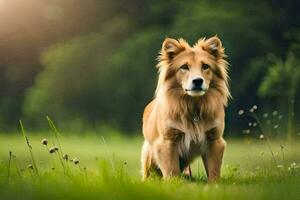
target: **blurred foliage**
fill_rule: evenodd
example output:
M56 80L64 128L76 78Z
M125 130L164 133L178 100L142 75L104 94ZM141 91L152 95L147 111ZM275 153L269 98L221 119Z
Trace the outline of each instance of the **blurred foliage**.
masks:
M30 120L37 119L44 122L44 115L54 116L57 119L70 122L74 120L78 122L78 119L93 122L96 117L105 117L102 113L108 112L106 106L112 102L101 96L110 88L108 84L110 70L108 58L118 47L117 41L122 39L121 37L117 38L121 31L124 38L128 21L124 18L119 18L114 20L110 27L106 27L105 32L101 33L93 33L75 38L69 41L57 44L48 49L42 56L42 62L45 67L43 71L37 76L35 85L27 91L23 110L26 118ZM115 40L113 44L110 43L111 40Z
M290 97L293 99L297 91L300 79L300 59L296 58L294 53L289 52L285 61L281 59L276 59L272 65L268 68L268 72L266 73L264 78L260 85L259 90L259 95L264 96L285 96Z
M263 97L268 96L275 97L275 99L279 99L282 108L286 111L287 115L287 120L286 118L287 126L287 134L289 139L291 140L293 136L294 131L295 105L295 96L297 91L299 91L300 73L300 62L299 58L296 58L294 52L288 52L286 60L284 61L281 59L277 59L271 56L270 56L274 63L270 66L267 73L266 73L264 78L260 85L258 93Z
M300 72L297 62L299 55L299 51L295 51L299 46L300 35L298 11L299 4L296 0L282 1L274 0L260 1L256 0L250 3L242 3L236 0L226 1L191 0L187 1L172 0L168 1L151 0L110 1L106 0L96 1L73 0L55 1L45 0L47 19L43 25L52 31L45 33L46 43L37 44L44 51L38 50L37 57L41 57L41 63L38 59L30 58L32 67L22 68L25 64L8 61L0 65L0 69L4 71L12 71L9 76L4 76L3 87L7 92L1 92L0 122L6 122L14 124L18 118L23 117L35 127L44 124L44 115L50 115L62 126L73 126L80 123L95 127L105 124L133 132L141 128L141 119L144 106L151 100L156 85L157 73L155 67L157 55L164 37L185 38L192 44L202 37L209 37L217 34L221 39L228 55L231 66L231 88L234 99L229 105L227 119L230 124L236 124L237 120L235 116L238 109L248 107L253 103L273 108L282 103L282 98L266 95L274 92L278 93L279 89L276 85L279 79L276 74L285 69L286 77L279 77L285 87L294 90L295 110L300 106L297 100L300 94L297 89L299 78L295 77L294 85L289 85L288 73L297 74L287 70ZM22 82L20 92L15 91L17 78L26 79L26 84ZM239 129L238 125L228 125L228 130L233 131ZM276 56L276 61L270 62L270 55ZM42 4L35 9L44 10ZM282 67L280 63L286 65L291 67ZM8 66L16 67L8 70ZM287 108L282 107L282 113Z

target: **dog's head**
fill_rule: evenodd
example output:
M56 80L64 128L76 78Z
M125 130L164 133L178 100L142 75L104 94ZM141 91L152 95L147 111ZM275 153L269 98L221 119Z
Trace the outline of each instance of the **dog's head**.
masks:
M162 49L158 58L159 62L157 66L160 70L160 76L157 91L163 86L166 87L167 91L173 91L177 93L181 93L183 95L188 95L193 97L198 96L204 96L209 91L215 89L219 90L226 98L230 95L228 89L228 78L227 71L228 65L225 59L224 49L220 40L217 36L215 36L208 39L202 38L192 47L184 40L182 39L177 40L169 38L165 39L162 45Z

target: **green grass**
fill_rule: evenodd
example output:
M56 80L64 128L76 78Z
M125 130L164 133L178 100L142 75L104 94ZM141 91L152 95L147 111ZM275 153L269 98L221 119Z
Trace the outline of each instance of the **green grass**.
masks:
M247 139L243 140L228 140L222 171L222 178L218 184L206 184L206 177L201 159L196 160L192 166L194 180L175 178L168 181L162 181L156 176L145 182L140 181L140 151L142 143L142 138L133 138L117 137L105 138L94 134L79 136L68 135L60 137L62 154L67 153L71 159L75 157L81 161L76 165L70 161L60 160L58 152L50 154L48 150L58 142L51 133L38 134L28 134L29 140L39 173L26 167L32 163L29 149L21 133L10 135L0 135L0 199L239 199L299 199L300 195L299 187L300 183L300 143L288 144L278 141L270 143L272 149L267 145L266 140ZM48 148L40 143L43 138L47 138L49 142ZM12 156L8 173L8 168L10 157L8 151L12 151Z

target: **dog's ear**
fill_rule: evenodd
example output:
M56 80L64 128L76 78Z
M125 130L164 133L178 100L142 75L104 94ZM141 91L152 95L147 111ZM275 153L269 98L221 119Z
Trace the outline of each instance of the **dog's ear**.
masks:
M182 39L177 40L170 38L166 38L163 43L162 46L161 54L160 59L163 60L167 60L165 59L171 60L177 55L181 52L185 50L187 46L187 43Z
M220 59L226 57L223 46L222 45L221 40L216 36L214 36L204 41L204 43L202 47L203 49L204 50L208 52L218 59Z

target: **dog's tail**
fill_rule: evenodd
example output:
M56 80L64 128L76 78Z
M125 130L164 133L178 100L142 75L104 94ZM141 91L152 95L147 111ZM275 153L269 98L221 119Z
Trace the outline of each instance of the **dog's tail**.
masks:
M152 155L150 147L147 141L145 141L142 148L141 158L142 172L142 179L145 180L150 174L150 169L152 165Z

